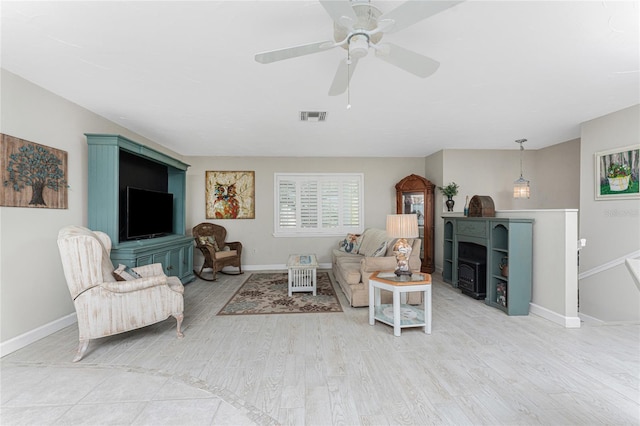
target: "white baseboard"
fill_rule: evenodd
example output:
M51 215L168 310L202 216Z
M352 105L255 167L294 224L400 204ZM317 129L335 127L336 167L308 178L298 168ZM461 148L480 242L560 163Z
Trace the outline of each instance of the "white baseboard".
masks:
M591 325L603 325L606 323L605 322L601 320L582 313L578 314L582 321Z
M273 270L285 270L286 272L286 265L282 264L283 265L243 265L242 267L243 271L260 271L264 270L268 271Z
M77 322L77 317L75 312L32 330L8 340L0 343L0 357L3 357L41 339L50 335Z
M558 324L566 328L581 328L581 321L579 317L569 317L561 315L548 309L536 304L530 303L530 313L534 314L541 317Z
M578 313L580 319L586 324L594 326L611 326L632 325L636 325L640 324L640 322L635 320L621 321L604 321L594 317L582 313Z
M286 271L287 269L286 264L276 264L274 265L243 265L242 269L245 271ZM318 269L331 269L333 264L329 263L321 263L318 265Z

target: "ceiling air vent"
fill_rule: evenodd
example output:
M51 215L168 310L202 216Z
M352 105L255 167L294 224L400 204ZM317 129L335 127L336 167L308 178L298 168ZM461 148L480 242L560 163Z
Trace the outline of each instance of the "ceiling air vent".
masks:
M303 121L310 121L314 122L325 121L327 113L323 111L301 111L300 114L300 120Z

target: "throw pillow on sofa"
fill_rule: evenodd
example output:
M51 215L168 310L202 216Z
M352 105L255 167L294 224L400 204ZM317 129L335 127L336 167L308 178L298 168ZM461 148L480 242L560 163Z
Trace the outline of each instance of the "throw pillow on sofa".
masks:
M373 257L382 257L386 256L388 242L386 241L384 241L373 254Z
M339 250L345 252L354 254L358 254L359 249L362 242L362 238L361 234L353 234L349 233L344 240L339 241Z

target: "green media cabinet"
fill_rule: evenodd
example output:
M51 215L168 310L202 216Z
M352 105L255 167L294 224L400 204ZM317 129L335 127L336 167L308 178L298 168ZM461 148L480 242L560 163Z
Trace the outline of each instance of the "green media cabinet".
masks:
M88 146L88 225L90 229L102 231L109 235L112 242L111 258L114 265L123 264L132 267L155 263L161 263L167 275L178 277L183 284L196 279L193 270L193 237L185 235L186 197L186 171L189 165L160 152L119 135L109 134L91 134L86 135ZM172 193L174 197L173 212L173 233L155 238L132 240L128 241L123 236L123 221L124 213L123 188L126 185L154 190L159 189Z
M467 242L486 247L486 289L485 304L499 309L510 315L528 315L531 300L532 288L533 219L521 219L486 217L468 217L444 216L443 249L443 280L458 288L458 261L459 243ZM501 266L508 259L508 276L503 276Z

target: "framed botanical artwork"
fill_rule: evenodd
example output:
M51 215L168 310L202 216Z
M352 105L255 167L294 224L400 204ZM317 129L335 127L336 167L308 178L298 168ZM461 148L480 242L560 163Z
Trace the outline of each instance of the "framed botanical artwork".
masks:
M0 134L0 171L2 178L2 183L0 187L0 206L39 208L68 209L67 160L67 152L4 134Z
M595 200L620 199L631 199L640 198L639 182L640 158L640 144L638 144L595 153Z
M206 171L205 182L206 219L255 219L255 171Z

